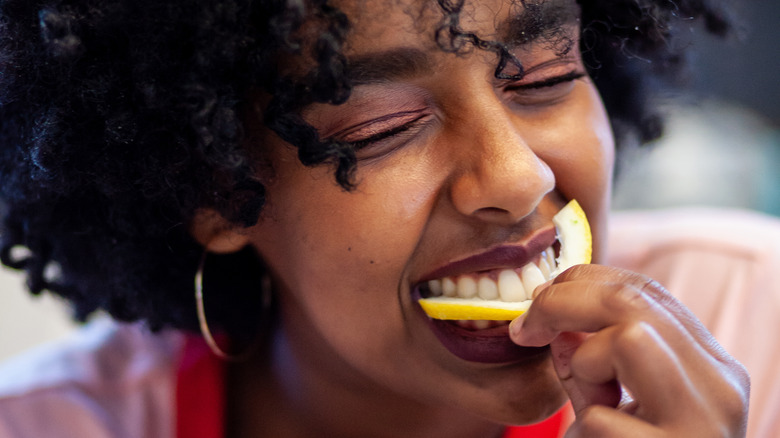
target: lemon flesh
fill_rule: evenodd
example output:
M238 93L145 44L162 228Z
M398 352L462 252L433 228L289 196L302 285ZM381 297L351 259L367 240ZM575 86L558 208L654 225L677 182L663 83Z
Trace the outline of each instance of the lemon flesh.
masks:
M511 320L527 311L531 304L531 300L519 302L509 302L498 300L486 300L479 298L461 298L440 296L420 299L419 303L427 315L433 319L452 320ZM556 261L557 267L551 274L551 279L574 265L590 263L592 255L592 237L590 227L584 212L576 200L572 200L553 217L553 223L556 227L557 237L560 244L560 254Z
M569 268L578 264L590 264L592 256L592 236L589 224L586 215L579 204L576 200L572 200L552 218L556 229L558 241L560 242L560 255L556 260L558 267L552 274L552 278Z

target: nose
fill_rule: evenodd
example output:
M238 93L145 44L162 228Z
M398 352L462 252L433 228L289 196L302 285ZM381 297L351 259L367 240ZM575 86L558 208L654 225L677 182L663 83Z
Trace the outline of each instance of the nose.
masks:
M455 209L462 214L485 221L506 225L511 225L534 211L545 195L554 189L555 177L549 166L536 154L523 135L522 128L502 109L495 111L486 111L484 105L480 112L472 112L473 117L459 124L454 154L460 158L450 186L450 197Z

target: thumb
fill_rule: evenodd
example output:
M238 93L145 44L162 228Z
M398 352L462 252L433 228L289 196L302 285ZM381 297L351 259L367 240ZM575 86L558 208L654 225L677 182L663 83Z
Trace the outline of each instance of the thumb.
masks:
M576 415L589 406L594 405L602 405L616 408L621 398L621 388L616 379L606 382L589 382L576 377L576 373L572 369L572 357L577 350L588 337L587 333L561 332L550 344L550 348L554 367L563 388L569 396Z

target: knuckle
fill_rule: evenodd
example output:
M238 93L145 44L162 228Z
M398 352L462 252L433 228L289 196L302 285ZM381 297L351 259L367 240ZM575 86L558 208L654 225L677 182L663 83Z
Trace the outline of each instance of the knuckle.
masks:
M750 392L750 377L745 366L733 358L729 358L729 360L723 361L720 367L719 372L722 377L721 383L717 388L717 398L714 399L717 403L713 405L715 414L722 418L726 425L725 429L740 432L745 430L749 406Z
M674 306L679 305L678 300L661 284L657 281L648 277L641 276L641 283L638 283L638 288L647 296L664 306Z
M616 287L612 288L610 293L606 294L604 298L605 302L604 304L615 311L623 313L629 312L631 313L645 311L651 307L651 302L648 296L644 293L642 289L631 285L621 284L617 284Z
M579 266L574 266L567 269L557 275L553 280L553 284L558 284L566 282L573 281L581 277L581 274L578 274L579 270Z
M576 265L569 268L562 272L554 279L554 283L559 283L584 279L592 275L603 275L604 272L616 269L610 267L594 264L589 264L585 265Z
M729 379L729 384L722 397L722 409L724 412L731 430L742 431L745 429L749 405L749 379L745 381L736 375L733 379Z
M642 321L633 321L626 324L623 330L620 330L615 336L614 345L618 351L631 351L642 345L648 345L657 342L657 333L650 324Z
M751 378L747 369L743 364L734 360L732 364L733 372L735 376L735 383L739 389L741 395L744 399L746 404L750 394Z

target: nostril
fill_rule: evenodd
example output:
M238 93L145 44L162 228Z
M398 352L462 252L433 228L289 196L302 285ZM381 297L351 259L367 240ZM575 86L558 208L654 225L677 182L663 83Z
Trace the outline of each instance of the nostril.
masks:
M511 226L522 220L527 214L534 210L535 207L531 207L529 211L523 210L510 211L510 210L498 207L483 207L471 212L470 217L480 221L492 223L505 226Z
M473 213L477 214L482 213L494 215L505 215L510 213L505 209L497 207L482 207L484 208L480 208Z

